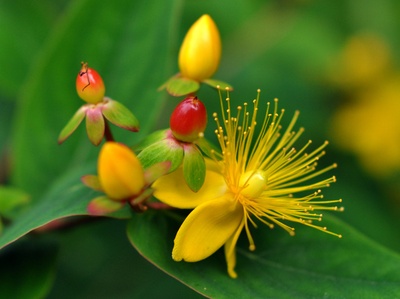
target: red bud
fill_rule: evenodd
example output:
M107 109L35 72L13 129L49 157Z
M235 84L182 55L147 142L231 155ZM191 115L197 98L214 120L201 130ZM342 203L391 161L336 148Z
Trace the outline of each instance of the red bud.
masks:
M100 75L93 69L88 67L88 63L82 63L81 69L76 79L76 87L79 97L88 103L95 104L103 101L105 93L105 87L102 79Z
M172 133L176 139L185 142L193 142L198 138L200 133L201 133L205 130L207 122L207 114L206 109L203 103L196 97L191 96L186 98L181 102L177 106L173 112L170 119L170 126Z

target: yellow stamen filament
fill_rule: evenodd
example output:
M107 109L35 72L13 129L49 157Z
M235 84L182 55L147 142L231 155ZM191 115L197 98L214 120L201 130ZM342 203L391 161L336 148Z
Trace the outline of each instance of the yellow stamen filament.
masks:
M312 182L319 176L337 167L333 164L320 170L316 170L319 160L325 153L326 142L311 152L307 152L313 142L309 141L297 151L295 144L305 129L301 128L296 132L294 128L299 115L297 110L294 115L286 130L282 133L280 124L285 110L278 111L278 100L274 98L274 109L268 102L263 121L258 129L257 116L259 108L260 89L256 98L252 102L253 110L249 113L249 104L245 103L237 108L237 113L233 117L228 90L225 102L220 92L220 99L221 111L225 111L220 121L216 113L212 114L218 127L215 131L221 150L221 154L211 151L214 159L219 165L227 185L234 197L243 207L245 218L245 229L252 251L256 248L250 232L249 224L256 226L255 218L272 228L277 225L287 231L290 235L294 235L294 228L281 221L288 221L297 222L341 238L341 235L331 232L327 228L312 223L322 220L323 215L316 211L343 211L343 208L329 205L340 203L342 199L332 200L324 200L320 189L327 187L337 180L334 176ZM305 192L310 194L294 197L293 194L298 195Z

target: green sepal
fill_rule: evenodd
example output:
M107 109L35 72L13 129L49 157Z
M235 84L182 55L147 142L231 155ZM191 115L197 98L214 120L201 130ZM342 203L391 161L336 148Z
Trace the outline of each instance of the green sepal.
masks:
M189 79L180 77L178 78L171 78L167 83L166 90L167 88L168 93L172 95L173 96L181 96L193 93L197 91L200 87L200 83L194 80Z
M206 138L202 137L200 137L194 142L203 153L210 158L215 158L215 153L219 153L220 151L214 144L209 142Z
M87 107L86 108L86 104L76 111L76 112L59 134L58 141L59 144L63 143L77 128L83 120L85 117Z
M175 75L171 77L165 82L160 86L157 89L157 91L163 91L161 90L166 89L168 84L171 79L180 77L181 76L180 73L179 73L175 74Z
M105 98L106 103L102 107L103 116L113 124L124 129L135 132L139 131L139 121L129 109L122 104L114 100L107 98Z
M94 175L86 175L81 177L81 180L84 185L96 191L103 191L98 176Z
M173 138L167 138L151 145L146 148L139 153L138 158L142 164L143 168L146 169L153 165L161 162L170 161L171 165L169 172L171 172L177 168L182 162L184 154L183 149L180 143Z
M192 191L195 192L199 191L203 184L205 179L206 169L205 161L199 149L193 144L185 144L184 147L183 172L184 178L187 184Z
M88 137L92 144L96 145L96 146L100 144L104 136L105 128L105 121L101 110L98 105L94 107L88 109L86 113L86 129Z
M105 196L99 196L90 201L87 207L87 210L90 215L94 215L98 216L105 215L110 213L115 212L122 208L125 204L125 202L118 201L114 201Z
M224 90L228 89L230 91L234 90L233 89L233 87L229 84L225 82L219 80L213 79L206 79L202 81L202 82L214 88L221 89L219 90Z
M153 194L153 190L150 188L148 188L144 190L144 191L134 198L130 200L130 204L133 206L140 204L148 199Z
M167 138L168 134L168 129L163 129L165 130L159 130L152 133L147 136L140 142L136 145L132 147L134 151L140 151L153 144L166 138Z
M30 195L25 192L17 188L4 186L0 186L0 215L4 216L7 218L12 219L22 208L28 204L30 200Z
M145 169L144 173L145 181L146 185L150 185L156 180L160 177L166 174L170 171L171 166L171 162L170 161L167 161L163 162L152 165L146 169Z

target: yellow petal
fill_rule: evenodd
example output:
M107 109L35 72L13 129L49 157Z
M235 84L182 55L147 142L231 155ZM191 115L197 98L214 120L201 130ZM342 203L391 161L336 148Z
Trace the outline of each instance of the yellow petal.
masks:
M206 79L211 77L217 69L219 64L221 53L221 42L217 26L209 15L204 15L196 21L191 27L187 33L182 44L179 55L179 67L183 77L199 81Z
M156 180L152 187L154 190L154 196L161 201L171 206L179 208L193 208L204 202L217 198L224 194L227 189L225 181L222 175L216 172L207 169L204 183L202 187L198 192L194 192L188 187L183 175L182 166L175 171Z
M237 275L234 269L236 265L236 249L235 249L237 241L243 228L245 221L244 217L241 223L235 233L229 238L225 244L224 248L226 261L227 263L227 271L230 277L233 278L237 278Z
M208 257L216 251L235 233L242 222L243 216L243 207L228 194L217 199L209 201L195 208L184 221L179 230L174 241L174 246L172 256L175 261L179 261L183 260L189 262L194 262L199 261Z
M132 197L140 192L144 186L144 173L141 164L132 150L128 147L122 144L115 142L106 142L103 146L100 152L98 162L98 172L100 183L105 193L113 200L123 200Z

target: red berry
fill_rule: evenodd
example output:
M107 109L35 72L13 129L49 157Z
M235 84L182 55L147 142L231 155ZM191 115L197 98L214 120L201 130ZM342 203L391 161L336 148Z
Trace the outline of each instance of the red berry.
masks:
M170 119L170 126L173 136L177 139L184 142L193 142L199 137L199 133L201 133L205 130L207 122L207 114L206 109L204 105L198 98L193 96L189 96L179 103L173 112Z
M80 98L86 102L94 104L102 102L105 94L105 87L102 79L100 75L93 69L88 67L88 63L82 63L81 69L77 76L76 81L76 86L77 92Z

